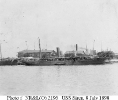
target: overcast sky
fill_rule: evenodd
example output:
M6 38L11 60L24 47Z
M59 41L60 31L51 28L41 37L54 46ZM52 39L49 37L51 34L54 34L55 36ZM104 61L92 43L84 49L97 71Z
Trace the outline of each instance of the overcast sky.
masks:
M78 44L79 47L86 47L86 43L89 49L92 49L94 43L94 48L99 51L101 50L101 44L103 50L110 49L116 52L118 52L118 0L0 0L0 42L2 43L1 48L2 46L2 53L4 57L9 57L16 56L17 52L28 48L29 49L38 49L38 37L39 37L41 41L41 45L42 49L48 49L52 50L53 49L55 50L56 47L60 47L60 49L64 51L72 49L73 45ZM96 41L93 43L94 39ZM26 45L27 42L27 47Z

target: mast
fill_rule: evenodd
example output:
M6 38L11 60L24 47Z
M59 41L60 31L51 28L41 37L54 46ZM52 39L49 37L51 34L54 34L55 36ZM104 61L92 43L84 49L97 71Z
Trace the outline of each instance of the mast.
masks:
M25 41L26 45L26 57L28 57L28 48L27 41Z
M87 47L87 43L86 46L86 52L88 50Z
M93 42L93 50L94 52L94 47L95 39Z
M102 41L101 43L101 53L102 51Z
M88 56L88 51L87 44L86 42L86 53Z
M35 41L34 43L34 51L35 49Z
M40 38L39 40L39 58L41 58L41 49L40 42Z
M2 59L2 55L1 46L1 42L0 45L0 49L1 61Z

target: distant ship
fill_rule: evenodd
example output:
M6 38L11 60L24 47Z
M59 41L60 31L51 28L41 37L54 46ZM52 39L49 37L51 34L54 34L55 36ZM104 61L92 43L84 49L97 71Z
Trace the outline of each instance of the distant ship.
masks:
M17 65L18 61L18 59L12 58L2 58L1 45L0 43L0 57L1 55L0 60L0 66L9 65Z
M18 60L16 59L11 59L5 58L7 59L1 59L0 62L0 66L7 65L17 65L18 64Z

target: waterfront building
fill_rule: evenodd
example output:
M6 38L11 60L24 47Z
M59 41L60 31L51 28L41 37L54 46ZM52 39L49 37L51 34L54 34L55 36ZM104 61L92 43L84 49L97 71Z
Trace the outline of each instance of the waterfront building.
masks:
M40 51L38 50L22 50L24 51L20 51L19 50L18 55L19 58L24 57L30 57L39 58L40 54ZM57 56L57 52L56 52L53 50L41 50L41 57L44 58L52 57Z
M91 55L96 55L96 50L90 50L89 53Z
M96 50L91 50L84 48L78 48L76 45L76 50L70 51L66 51L64 55L66 57L74 57L77 56L75 57L80 56L92 55L96 55Z
M81 56L86 55L84 51L66 51L64 55L66 57L70 57Z

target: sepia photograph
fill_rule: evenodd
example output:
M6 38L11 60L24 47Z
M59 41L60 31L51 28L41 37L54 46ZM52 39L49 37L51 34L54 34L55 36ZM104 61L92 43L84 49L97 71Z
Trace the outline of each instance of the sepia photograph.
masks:
M33 95L66 95L70 96L75 95L81 96L90 95L118 95L118 0L0 0L0 96L6 96L10 95L14 96Z

